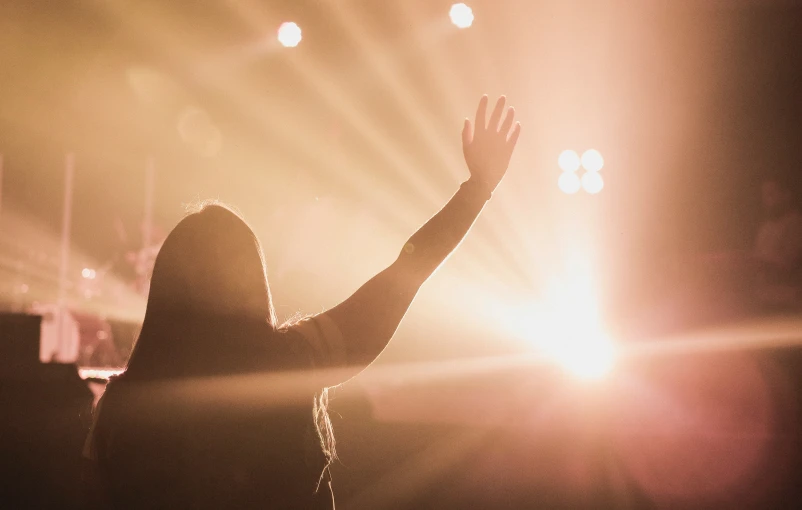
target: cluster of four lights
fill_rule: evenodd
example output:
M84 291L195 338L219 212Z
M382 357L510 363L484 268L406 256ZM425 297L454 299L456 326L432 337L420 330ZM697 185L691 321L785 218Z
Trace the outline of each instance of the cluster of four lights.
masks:
M584 152L581 157L574 150L566 150L561 153L558 159L558 164L562 172L558 181L558 186L560 190L567 194L576 194L581 188L592 195L598 193L604 188L604 181L599 172L604 167L604 161L602 155L596 149L589 149ZM581 178L576 174L581 166L585 171Z

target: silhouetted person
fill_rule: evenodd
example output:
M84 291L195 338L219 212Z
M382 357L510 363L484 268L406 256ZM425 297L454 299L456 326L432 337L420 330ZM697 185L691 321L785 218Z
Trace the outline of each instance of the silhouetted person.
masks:
M334 508L327 466L336 453L326 410L326 387L342 383L369 365L387 345L421 285L459 244L504 175L520 131L510 107L503 119L505 98L500 98L486 123L487 97L481 98L474 129L466 118L463 134L464 154L471 176L445 206L408 240L396 261L365 284L347 300L322 314L283 326L277 325L259 242L242 218L224 206L212 203L183 219L167 237L156 259L143 327L124 373L110 382L98 408L86 449L98 503L114 508Z
M785 305L792 304L802 298L802 214L793 202L793 192L783 179L773 178L763 181L761 189L761 198L765 216L756 236L753 256L758 266L757 297L762 303L774 305Z
M802 214L794 202L794 194L787 179L781 176L774 176L761 181L760 198L764 216L755 236L753 244L749 250L719 252L685 260L678 271L670 273L671 287L666 298L641 320L645 331L657 334L674 331L678 328L692 328L767 312L802 308Z

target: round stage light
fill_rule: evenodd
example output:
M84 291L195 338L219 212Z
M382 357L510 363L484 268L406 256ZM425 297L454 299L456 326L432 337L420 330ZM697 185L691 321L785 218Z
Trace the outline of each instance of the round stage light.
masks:
M578 155L575 151L571 150L565 150L558 156L558 164L561 170L565 172L574 172L579 169L580 165L580 159Z
M581 184L580 179L575 173L571 172L563 172L558 180L558 186L560 190L567 194L573 194L579 191Z
M604 181L602 177L599 173L595 172L588 172L583 175L581 182L582 186L585 190L587 192L591 194L597 194L603 189L604 185Z
M589 149L582 154L581 161L582 166L588 171L591 172L597 172L602 169L604 164L604 160L600 152L594 149Z
M286 22L281 24L278 30L277 38L281 45L285 47L295 47L300 43L302 36L301 28L295 22Z
M449 14L452 23L456 26L461 29L467 28L471 26L474 19L474 16L471 8L463 3L452 4Z

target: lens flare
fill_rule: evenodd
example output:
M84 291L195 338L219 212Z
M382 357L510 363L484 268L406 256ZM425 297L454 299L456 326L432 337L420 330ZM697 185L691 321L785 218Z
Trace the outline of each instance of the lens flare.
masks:
M555 276L548 282L542 298L514 312L517 317L505 322L511 325L514 334L531 344L548 359L580 380L591 381L601 379L612 370L616 363L617 355L615 343L606 335L602 319L591 265L587 258L587 250L576 248L564 263L564 269L559 276Z
M575 151L571 150L565 150L558 156L558 164L561 170L565 172L574 172L578 170L580 166L580 159L578 155Z
M614 365L615 355L613 344L605 337L595 332L589 332L589 336L571 339L566 345L555 348L554 356L557 362L570 373L583 380L597 380L609 373Z

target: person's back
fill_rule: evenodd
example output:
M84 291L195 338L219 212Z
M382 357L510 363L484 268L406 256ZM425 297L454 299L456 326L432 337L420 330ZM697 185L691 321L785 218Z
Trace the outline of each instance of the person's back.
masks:
M780 216L766 219L759 228L755 243L755 255L759 260L790 272L797 271L802 267L802 213L795 209L790 209Z
M204 344L220 346L213 365L187 370L186 366L171 366L169 354L165 359L165 372L154 374L130 370L110 382L98 407L86 456L95 462L99 492L95 497L102 505L114 508L291 508L332 509L333 502L327 467L331 455L322 449L316 418L321 388L342 376L332 367L343 366L342 339L336 326L324 316L302 320L277 332L260 323L231 323L221 318L195 319L189 333L181 327L164 326L159 333L184 342L193 337L199 352ZM246 357L225 352L227 344L239 344L238 337L258 338ZM206 353L196 352L198 360L210 358Z
M109 504L114 508L333 508L332 496L326 479L320 480L327 461L321 450L310 410L311 393L308 400L276 406L273 402L261 405L247 398L238 404L234 397L239 385L259 385L260 375L254 374L249 376L233 376L227 380L161 381L142 383L113 382L103 401L102 418L97 425L97 447Z
M754 249L754 258L759 263L757 283L757 298L766 305L790 305L797 304L802 296L802 215L793 202L793 194L790 190L790 186L781 179L767 179L762 186L762 201L766 216L757 233Z

